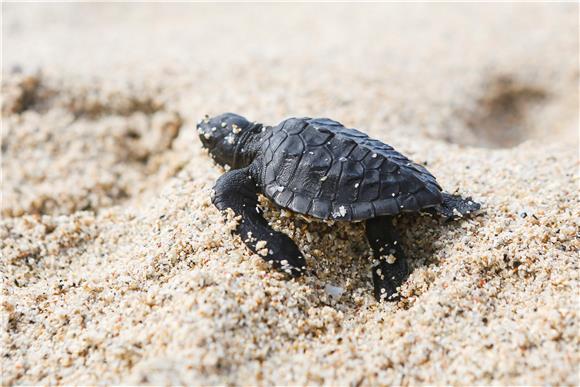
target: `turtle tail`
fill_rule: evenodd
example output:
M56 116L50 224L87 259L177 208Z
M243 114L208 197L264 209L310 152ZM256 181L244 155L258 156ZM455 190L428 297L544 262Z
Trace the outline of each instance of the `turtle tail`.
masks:
M453 220L464 217L480 209L481 205L477 202L473 201L471 197L463 198L458 195L453 195L446 193L442 193L443 200L439 205L435 207L435 212L441 216L447 221Z

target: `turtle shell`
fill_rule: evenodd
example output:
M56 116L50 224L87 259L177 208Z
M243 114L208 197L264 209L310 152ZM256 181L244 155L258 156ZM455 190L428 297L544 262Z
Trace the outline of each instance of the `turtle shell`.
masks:
M414 163L388 145L357 130L346 128L338 122L324 118L292 118L284 121L266 133L259 152L263 162L261 181L264 194L278 205L298 213L324 219L351 221L367 219L383 215L393 215L403 212L413 212L442 203L441 188L434 177L422 166Z

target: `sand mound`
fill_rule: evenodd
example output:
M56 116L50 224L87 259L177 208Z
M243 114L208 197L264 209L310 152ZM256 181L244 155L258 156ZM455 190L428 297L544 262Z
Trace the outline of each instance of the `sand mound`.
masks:
M331 385L422 384L579 384L578 306L580 205L578 194L578 9L576 5L460 6L247 6L59 5L41 6L5 5L2 125L2 220L0 226L2 288L2 383L7 384L327 384ZM398 304L377 304L372 296L369 250L361 224L312 224L263 202L270 222L296 240L307 259L309 274L288 282L229 233L236 221L224 218L211 204L208 193L220 172L203 151L193 129L200 116L237 111L251 119L273 124L290 115L329 116L391 144L416 161L425 163L447 190L470 195L483 203L483 213L461 222L443 223L430 217L406 216L396 221L413 268Z

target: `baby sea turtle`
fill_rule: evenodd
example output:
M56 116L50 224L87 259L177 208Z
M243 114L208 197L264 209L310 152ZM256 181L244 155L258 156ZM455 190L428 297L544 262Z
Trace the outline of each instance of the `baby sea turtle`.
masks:
M414 163L388 145L354 129L347 128L338 122L325 118L290 118L273 127L251 122L236 114L226 113L210 119L207 115L197 126L201 140L213 159L228 170L215 183L212 201L220 211L231 210L242 219L235 231L249 248L279 269L297 277L305 271L306 262L298 247L287 235L273 230L264 218L258 203L258 194L262 194L284 209L319 219L338 221L365 221L367 237L376 262L372 272L375 298L393 300L398 298L397 289L408 275L408 267L404 253L392 224L393 215L409 212L426 211L451 219L463 216L479 209L480 205L471 200L443 192L433 175L422 166Z

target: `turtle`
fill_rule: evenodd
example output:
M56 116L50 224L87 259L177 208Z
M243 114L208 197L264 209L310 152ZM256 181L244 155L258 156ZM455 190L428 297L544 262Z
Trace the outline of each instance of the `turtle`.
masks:
M440 215L448 221L465 216L480 209L480 204L471 199L444 192L433 175L423 166L410 160L392 147L357 130L349 128L329 118L290 117L274 127L251 121L237 114L225 113L211 118L207 115L198 123L197 128L202 144L216 163L227 171L217 179L212 192L211 202L222 212L233 211L241 220L233 232L238 235L251 251L260 255L273 266L295 278L306 272L306 260L296 244L288 235L273 229L265 219L259 203L259 194L264 195L278 207L305 216L326 221L365 222L365 231L373 256L372 278L376 300L400 300L398 289L410 273L405 253L393 224L393 218L405 213L424 212Z

